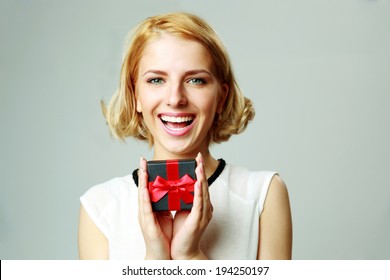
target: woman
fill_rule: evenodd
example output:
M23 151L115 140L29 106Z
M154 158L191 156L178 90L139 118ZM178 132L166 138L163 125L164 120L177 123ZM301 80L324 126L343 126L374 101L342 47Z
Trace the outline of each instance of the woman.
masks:
M154 149L153 159L181 159L196 158L197 165L193 207L190 211L165 211L153 212L147 187L148 177L146 160L141 157L139 168L131 175L114 179L94 187L81 197L81 207L79 231L79 251L81 259L282 259L291 259L292 235L291 217L288 194L285 184L275 172L252 172L216 159L210 154L209 144L227 141L232 134L240 134L254 115L251 101L242 95L236 83L226 51L219 38L210 26L199 17L185 13L173 13L148 18L137 27L126 48L121 73L120 86L107 108L103 105L106 118L112 133L120 139L130 136L147 141Z

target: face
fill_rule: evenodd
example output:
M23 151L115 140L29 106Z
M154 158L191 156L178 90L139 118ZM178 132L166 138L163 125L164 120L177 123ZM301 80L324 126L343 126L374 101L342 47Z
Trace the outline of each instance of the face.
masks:
M154 138L155 159L194 157L199 152L204 153L208 151L208 132L213 123L215 114L222 110L226 88L220 84L215 75L212 59L207 49L197 42L176 37L163 32L159 37L151 41L146 47L139 63L139 70L136 83L137 111L142 114L146 125Z

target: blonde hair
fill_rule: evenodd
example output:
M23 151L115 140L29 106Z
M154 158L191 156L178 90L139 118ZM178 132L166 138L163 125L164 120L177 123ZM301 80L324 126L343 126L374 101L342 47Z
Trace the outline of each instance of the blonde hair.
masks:
M147 140L151 146L155 141L145 124L142 116L136 109L135 83L137 78L140 59L147 44L152 39L158 37L161 32L166 32L182 38L192 40L201 44L210 52L216 71L217 78L221 84L227 84L229 89L221 114L216 114L214 122L209 131L209 143L219 143L228 140L231 135L243 132L247 126L249 121L253 119L255 113L251 100L243 96L234 77L229 57L225 48L215 31L200 17L187 13L169 13L148 18L139 24L129 37L124 52L120 78L120 85L107 106L102 102L102 108L108 125L113 135L120 139L131 136L141 140Z

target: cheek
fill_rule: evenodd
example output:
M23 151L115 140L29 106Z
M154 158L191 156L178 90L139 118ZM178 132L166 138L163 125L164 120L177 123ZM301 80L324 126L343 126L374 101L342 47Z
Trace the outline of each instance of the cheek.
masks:
M217 98L211 98L207 100L205 100L200 104L198 105L200 106L204 109L201 110L204 112L206 118L210 121L214 120L214 117L217 112L217 104L218 106L217 100L218 102Z
M152 113L152 112L161 102L158 92L149 90L149 92L147 89L140 87L139 90L136 95L137 96L136 103L136 109L138 113L148 114Z
M152 96L148 93L147 89L142 86L140 86L136 88L136 109L138 113L142 113L148 110L148 105L151 104L150 96Z

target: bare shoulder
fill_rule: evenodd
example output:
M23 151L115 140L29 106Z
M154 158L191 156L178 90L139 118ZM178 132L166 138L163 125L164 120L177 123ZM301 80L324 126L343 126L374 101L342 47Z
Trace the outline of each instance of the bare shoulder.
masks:
M85 210L83 206L81 206L80 209L79 232L78 236L79 258L82 259L108 259L108 243L107 239L103 233L99 229L92 220L88 214Z
M260 224L259 245L258 258L265 259L291 259L292 249L292 224L290 204L288 191L285 183L279 175L275 175L271 181L265 202L263 211L260 218Z
M117 201L121 201L121 197L130 197L138 195L137 189L131 175L127 175L122 177L116 177L92 187L80 198L81 202L79 224L78 239L79 255L80 259L106 259L109 257L108 242L106 235L108 231L104 224L98 224L102 213L108 213L108 209L110 209L110 215L116 215L119 208L113 208L112 205L118 205Z
M275 175L274 175L270 183L270 184L264 208L275 207L281 207L286 206L290 207L289 202L289 196L286 184L285 183L281 177L277 174Z

